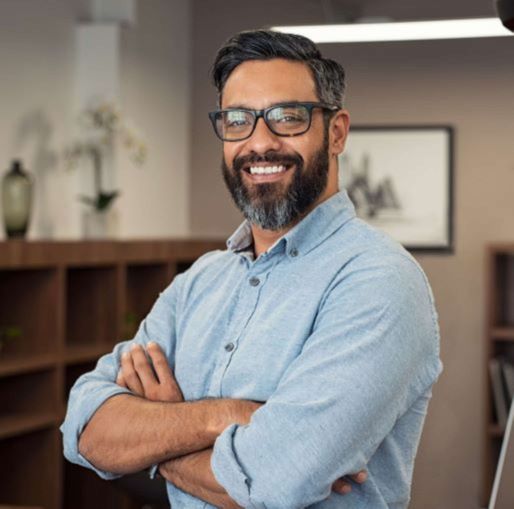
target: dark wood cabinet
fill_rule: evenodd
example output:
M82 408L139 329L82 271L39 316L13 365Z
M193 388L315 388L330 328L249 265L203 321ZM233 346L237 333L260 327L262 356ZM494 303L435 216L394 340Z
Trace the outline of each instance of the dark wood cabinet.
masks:
M0 242L0 332L16 331L11 339L2 342L0 354L0 504L38 507L46 509L90 508L129 509L142 507L116 483L103 481L87 470L68 463L63 459L61 436L58 429L64 416L68 392L79 375L92 369L100 356L111 350L116 342L132 337L139 323L148 312L161 291L168 285L176 274L191 265L199 256L212 249L224 249L224 243L217 241L193 240L149 240L145 241L41 242L10 241Z

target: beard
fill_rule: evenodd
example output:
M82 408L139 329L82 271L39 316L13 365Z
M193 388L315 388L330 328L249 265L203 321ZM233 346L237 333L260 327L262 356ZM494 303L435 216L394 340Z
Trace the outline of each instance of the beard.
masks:
M314 154L310 163L306 166L300 154L284 154L274 151L269 151L262 155L253 154L234 159L233 168L230 170L223 157L222 164L223 178L236 205L250 223L267 230L280 230L299 220L312 206L325 190L327 185L329 161L328 150L328 136L325 132L322 147ZM256 163L268 163L272 166L284 165L290 167L294 165L292 180L285 189L282 182L261 183L250 185L245 184L242 174L244 166Z

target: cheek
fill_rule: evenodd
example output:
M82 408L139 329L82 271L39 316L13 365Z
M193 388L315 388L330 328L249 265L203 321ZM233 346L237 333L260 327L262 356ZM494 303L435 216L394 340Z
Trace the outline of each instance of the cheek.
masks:
M223 157L226 164L229 168L232 168L235 157L237 157L238 153L237 149L233 144L229 144L225 143L223 147Z

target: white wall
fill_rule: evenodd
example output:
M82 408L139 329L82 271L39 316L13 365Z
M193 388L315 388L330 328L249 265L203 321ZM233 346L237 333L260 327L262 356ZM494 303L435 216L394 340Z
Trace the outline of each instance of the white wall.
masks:
M188 0L139 0L138 25L133 29L124 31L122 41L121 89L123 102L129 115L144 133L149 145L149 156L147 164L141 168L134 168L127 161L127 167L118 172L118 178L123 194L120 200L120 230L123 237L185 235L189 234L189 179L191 130L190 126L191 50L190 6ZM119 158L123 162L123 153Z
M0 170L6 170L12 158L21 157L31 173L35 176L35 206L28 238L77 238L81 236L80 218L83 206L76 201L76 176L65 171L62 155L75 121L72 111L75 63L74 31L77 20L84 17L84 0L3 0L0 4ZM145 0L139 2L137 26L123 30L121 48L121 90L122 108L144 134L149 146L149 159L143 168L134 168L122 153L119 158L120 169L117 181L122 192L117 204L120 237L178 236L188 234L188 149L190 141L189 115L190 63L190 3L186 0Z

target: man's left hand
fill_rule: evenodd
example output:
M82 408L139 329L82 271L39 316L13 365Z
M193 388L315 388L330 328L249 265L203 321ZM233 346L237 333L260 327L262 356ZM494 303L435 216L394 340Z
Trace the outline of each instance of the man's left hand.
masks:
M169 365L166 357L157 343L152 341L148 343L146 353L141 345L137 344L132 345L130 352L123 352L121 359L121 367L116 380L117 384L128 389L135 394L151 401L176 402L183 402L184 400L181 390Z

